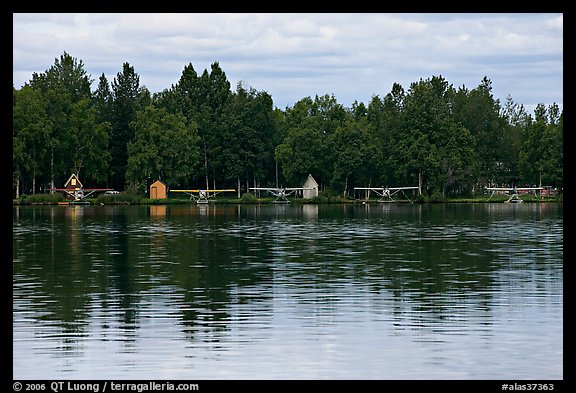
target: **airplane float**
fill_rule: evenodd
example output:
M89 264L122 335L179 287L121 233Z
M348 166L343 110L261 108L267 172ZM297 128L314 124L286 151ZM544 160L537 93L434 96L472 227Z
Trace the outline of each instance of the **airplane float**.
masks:
M283 203L285 204L290 203L287 198L290 195L297 191L308 190L312 188L296 187L298 188L278 188L256 187L253 188L248 188L251 190L264 191L268 192L276 197L276 200L272 203Z
M543 187L486 187L486 190L492 191L491 195L489 199L497 192L505 192L509 193L510 197L504 203L523 203L522 199L517 195L522 191L535 191L539 190L541 191L546 189Z
M391 197L401 191L408 200L413 203L405 194L404 190L411 190L418 189L418 186L413 187L407 186L409 187L355 187L354 190L366 190L367 196L370 191L374 192L382 198L377 202L397 202Z
M181 189L183 190L170 190L170 192L183 193L190 195L190 200L195 200L197 204L205 204L209 203L208 198L213 197L217 194L223 192L235 192L235 189L221 189L207 190L193 189L187 190Z
M68 205L88 205L91 203L85 199L97 192L108 191L112 191L112 188L84 188L82 184L78 178L76 174L72 174L68 180L65 184L64 188L51 188L50 191L63 192L65 196L72 200L68 202L62 202L59 204Z

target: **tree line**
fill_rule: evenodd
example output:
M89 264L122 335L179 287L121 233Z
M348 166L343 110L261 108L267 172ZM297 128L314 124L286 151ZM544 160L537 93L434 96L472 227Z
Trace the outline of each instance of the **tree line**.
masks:
M199 75L191 63L185 66L177 83L157 94L140 85L139 76L128 62L110 83L103 72L99 78L96 91L90 90L93 82L85 70L83 62L64 52L47 71L35 74L20 90L13 87L13 195L32 194L62 186L71 173L76 173L85 185L102 186L143 194L151 182L160 179L172 188L236 188L239 195L256 186L300 186L310 173L319 182L322 191L334 194L351 195L354 187L419 186L422 192L448 197L464 197L478 195L486 185L542 185L563 186L563 113L556 104L538 104L531 115L508 95L503 104L492 96L492 82L485 76L476 88L454 87L440 75L412 83L407 90L396 82L385 96L374 95L369 103L355 102L349 108L339 104L333 95L305 97L284 110L274 107L272 95L238 83L234 91L217 61Z

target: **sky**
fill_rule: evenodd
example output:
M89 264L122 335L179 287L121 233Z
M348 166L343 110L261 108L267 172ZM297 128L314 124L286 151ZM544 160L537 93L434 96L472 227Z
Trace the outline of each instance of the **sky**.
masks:
M82 63L95 88L102 73L111 82L122 70L124 62L132 66L140 81L152 93L160 92L178 83L185 66L191 64L199 76L217 61L235 92L237 83L271 95L275 107L284 110L306 97L333 95L337 102L349 108L356 102L368 105L374 96L382 98L391 91L395 82L408 91L413 83L440 75L455 88L475 89L486 76L492 83L492 95L503 105L508 97L531 113L537 104L556 104L563 110L563 13L463 13L209 13L93 13L13 13L13 86L19 89L32 78L32 74L46 72L65 52Z

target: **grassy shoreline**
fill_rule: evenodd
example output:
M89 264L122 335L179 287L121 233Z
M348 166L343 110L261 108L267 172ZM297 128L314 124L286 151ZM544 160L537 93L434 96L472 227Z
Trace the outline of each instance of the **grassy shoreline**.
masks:
M117 195L105 195L94 198L85 198L92 205L168 205L197 204L194 200L179 198L152 199L132 194L122 193ZM448 198L440 199L421 196L412 201L404 199L397 199L394 203L413 203L417 204L432 203L505 203L509 197L505 195L496 195L492 196L481 196L470 198ZM304 204L374 204L383 203L376 199L364 200L346 198L339 196L321 196L312 199L288 198L291 204L297 205ZM63 204L67 200L60 194L36 194L13 199L13 205L56 205ZM210 204L273 204L276 198L258 198L249 194L245 194L240 198L213 198L209 199ZM563 203L563 195L539 198L532 195L524 195L521 200L525 203Z

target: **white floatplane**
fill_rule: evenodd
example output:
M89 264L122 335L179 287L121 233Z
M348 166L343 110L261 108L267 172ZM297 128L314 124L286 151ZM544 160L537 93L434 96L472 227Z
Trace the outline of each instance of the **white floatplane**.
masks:
M272 203L290 203L287 198L290 195L297 191L309 190L310 188L301 187L293 188L278 188L256 187L252 187L254 188L249 188L250 190L265 191L275 196L276 200Z
M414 190L419 188L416 186L413 187L409 186L407 187L355 187L354 190L364 190L366 193L366 199L368 199L369 192L374 192L381 197L377 202L397 202L391 197L401 191L408 200L412 203L412 202L408 197L404 191L407 190Z
M523 202L519 195L520 192L539 191L545 190L545 187L486 187L486 190L492 191L491 195L489 199L496 193L505 193L511 196L504 203L521 203Z
M170 190L170 192L183 193L190 195L190 200L195 200L197 204L208 204L208 198L214 197L216 194L224 192L235 192L235 189L216 189L212 190L208 189L207 190L195 189L191 189L187 190L181 189L183 190Z

